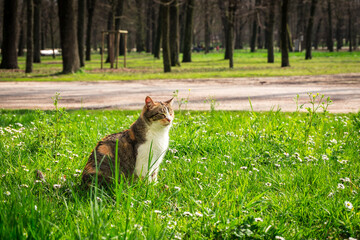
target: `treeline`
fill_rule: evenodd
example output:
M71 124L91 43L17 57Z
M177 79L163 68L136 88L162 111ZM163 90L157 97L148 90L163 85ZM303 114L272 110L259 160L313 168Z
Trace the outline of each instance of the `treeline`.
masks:
M0 0L0 27L2 31L0 38L2 59L0 67L9 69L18 68L17 56L23 56L27 51L27 72L32 72L32 64L41 62L40 50L62 48L63 72L74 72L86 64L86 60L91 60L91 52L106 50L101 48L101 32L105 30L128 30L128 41L125 49L123 35L121 36L119 48L122 55L125 51L150 52L157 58L163 57L165 72L171 71L171 67L180 66L181 62L191 62L192 51L202 51L206 53L217 48L225 48L225 59L229 59L229 68L233 67L233 49L249 48L251 52L261 49L268 49L268 63L274 62L274 48L278 47L282 53L282 66L289 66L288 51L305 51L304 58L311 59L311 49L325 48L330 52L343 49L353 51L359 45L360 21L358 14L360 10L360 1L354 0L188 0ZM106 40L108 46L113 38L109 37ZM180 51L183 57L179 59ZM112 49L106 47L107 52Z

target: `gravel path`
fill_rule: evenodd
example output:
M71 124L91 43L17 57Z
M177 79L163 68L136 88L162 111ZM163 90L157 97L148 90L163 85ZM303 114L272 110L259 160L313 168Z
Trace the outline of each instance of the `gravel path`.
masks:
M354 74L311 76L277 77L257 78L207 79L157 80L126 81L74 82L0 82L0 108L7 109L53 109L52 98L58 91L62 99L59 102L59 106L69 109L141 109L147 95L151 96L156 100L165 100L172 96L174 91L178 89L180 98L188 98L189 102L186 107L193 110L210 110L210 104L203 102L208 98L216 99L216 109L231 110L250 110L249 96L255 111L266 111L279 108L283 111L294 111L296 107L293 98L300 94L300 103L308 102L307 92L319 93L330 96L334 103L329 108L329 112L356 112L360 110L360 73Z

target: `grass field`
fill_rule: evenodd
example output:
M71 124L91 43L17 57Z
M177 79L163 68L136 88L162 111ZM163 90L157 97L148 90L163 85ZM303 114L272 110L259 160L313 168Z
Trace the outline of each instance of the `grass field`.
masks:
M214 111L208 112L178 112L171 133L170 148L162 164L158 184L149 184L141 180L129 185L122 183L115 189L104 191L98 189L88 192L81 190L79 176L93 147L103 136L126 129L140 114L135 111L65 111L60 109L52 111L20 111L0 110L0 239L224 239L329 239L360 238L360 163L359 158L360 114L288 113L273 111L263 113ZM36 181L35 172L38 168L45 174L46 183Z
M336 52L332 53L324 52L313 52L313 60L304 60L304 52L298 53L290 53L290 61L291 67L287 68L280 68L281 54L278 52L275 53L275 64L267 64L267 54L265 50L260 50L255 53L250 53L249 50L236 50L234 56L234 69L229 69L229 65L228 60L224 60L224 52L214 52L209 54L197 53L192 54L193 63L182 63L180 67L173 67L171 73L163 74L162 60L154 59L153 55L142 53L132 53L128 55L127 65L128 69L109 70L109 64L105 64L106 71L100 69L100 54L92 54L92 62L86 62L86 66L77 73L68 75L58 75L62 70L62 60L59 56L54 59L51 57L42 57L42 64L34 64L34 72L31 74L24 74L25 64L25 57L20 57L18 61L20 70L0 70L0 80L5 81L89 81L112 80L132 80L155 79L181 79L216 78L282 76L305 75L337 74L342 73L360 73L360 52ZM122 57L119 61L122 68Z

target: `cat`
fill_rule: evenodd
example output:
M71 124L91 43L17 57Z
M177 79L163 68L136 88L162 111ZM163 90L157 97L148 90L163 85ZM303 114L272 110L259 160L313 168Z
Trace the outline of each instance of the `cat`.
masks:
M89 187L92 184L97 174L99 185L108 185L114 182L115 174L116 141L118 140L118 162L119 176L122 174L127 179L134 175L135 178L143 178L147 177L150 182L157 182L157 177L160 165L168 148L169 142L169 131L172 125L174 118L174 112L172 108L173 98L164 102L154 102L148 95L145 99L145 104L139 117L130 127L130 129L104 137L96 146L92 152L84 169L82 175L82 183Z

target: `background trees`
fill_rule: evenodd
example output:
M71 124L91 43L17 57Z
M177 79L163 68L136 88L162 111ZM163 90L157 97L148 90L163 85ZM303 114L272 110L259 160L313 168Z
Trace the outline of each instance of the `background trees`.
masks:
M225 49L225 59L229 59L232 49L246 48L252 51L263 48L268 49L268 62L274 62L273 53L280 47L281 25L281 7L283 0L171 0L170 5L170 28L169 40L171 65L179 66L179 50L183 55L183 62L191 62L191 51L208 51L220 49ZM127 46L128 51L150 52L160 59L162 46L161 39L164 19L160 10L163 1L149 0L71 0L74 10L75 28L76 38L66 34L65 40L60 37L61 30L57 8L65 8L61 11L69 14L72 10L60 0L33 0L34 4L32 37L34 46L33 53L33 62L41 62L40 49L62 48L61 42L73 38L73 44L77 43L81 66L85 65L83 53L86 53L85 60L91 60L91 53L100 52L101 36L101 31L112 28L115 22L115 29L124 29L129 31ZM306 58L311 59L311 48L331 51L352 51L357 49L360 41L360 17L358 13L360 9L360 2L356 0L296 0L288 2L288 19L286 28L289 51L304 51L306 46ZM25 15L27 0L0 0L0 42L2 49L2 59L1 68L17 68L17 62L16 51L21 56L25 48L28 19ZM120 42L120 53L124 53L123 38ZM233 28L233 34L229 33L229 27ZM233 24L228 23L231 18Z

